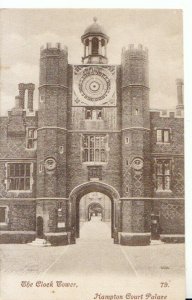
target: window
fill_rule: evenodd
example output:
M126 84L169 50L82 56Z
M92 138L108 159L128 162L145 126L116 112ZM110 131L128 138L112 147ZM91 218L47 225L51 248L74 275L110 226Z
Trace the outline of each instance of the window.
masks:
M169 143L170 141L170 129L157 129L157 142L165 143Z
M7 190L30 190L32 177L31 176L31 163L8 163L7 170Z
M129 137L125 137L125 144L129 144Z
M170 160L157 160L156 176L157 178L157 190L170 190L171 184L171 164Z
M39 165L39 173L42 173L43 169L43 166L41 162Z
M99 46L99 42L97 38L93 38L92 41L92 53L93 55L97 55L98 54Z
M43 103L45 99L45 96L41 95L40 98L40 103Z
M83 138L83 162L106 162L106 150L107 140L106 136L100 136L88 135L84 135Z
M103 56L107 56L106 55L105 48L106 50L105 45L105 41L103 38L101 41L101 53Z
M8 212L8 207L7 206L4 206L0 207L0 225L3 225L8 223L8 218L7 220Z
M64 150L64 146L59 146L59 153L62 154L63 154Z
M35 128L28 128L27 131L27 149L36 149L37 143L37 132Z
M90 120L101 120L102 118L102 109L98 108L97 109L95 108L87 108L85 114L85 119Z

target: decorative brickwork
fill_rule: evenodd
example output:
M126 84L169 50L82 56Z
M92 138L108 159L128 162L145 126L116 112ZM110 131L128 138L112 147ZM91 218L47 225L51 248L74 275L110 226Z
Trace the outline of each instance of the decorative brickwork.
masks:
M175 199L173 200L163 199L165 200L156 200L154 203L154 208L156 212L159 212L160 216L161 235L162 234L183 234L184 232L184 206L183 201Z

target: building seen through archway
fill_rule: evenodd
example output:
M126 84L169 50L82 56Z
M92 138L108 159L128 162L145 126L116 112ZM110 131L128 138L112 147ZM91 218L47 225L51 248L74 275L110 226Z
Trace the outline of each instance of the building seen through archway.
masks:
M112 204L110 198L106 195L100 192L91 192L81 197L79 204L79 220L80 224L79 233L79 237L85 239L111 239L111 216L112 218L111 209Z
M111 222L111 202L108 196L105 195L99 192L91 192L81 198L80 203L80 222L91 221L92 217L96 216L100 217L101 221L107 222Z

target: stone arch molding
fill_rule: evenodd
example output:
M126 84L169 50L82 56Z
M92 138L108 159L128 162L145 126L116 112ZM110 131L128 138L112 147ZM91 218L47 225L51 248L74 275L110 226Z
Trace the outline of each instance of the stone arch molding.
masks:
M102 193L106 195L110 198L112 205L111 225L111 229L112 237L119 231L120 221L120 196L117 190L113 187L105 183L99 182L91 181L79 185L72 190L69 196L69 221L68 223L70 228L72 228L76 233L76 237L79 237L79 223L78 214L77 212L79 203L81 198L85 195L91 192L98 192Z
M85 195L91 192L98 192L102 193L106 195L112 200L115 202L118 202L120 198L120 196L117 190L113 187L112 186L102 182L92 181L91 181L79 185L72 190L69 196L69 200L74 201L72 200L77 200L81 198Z

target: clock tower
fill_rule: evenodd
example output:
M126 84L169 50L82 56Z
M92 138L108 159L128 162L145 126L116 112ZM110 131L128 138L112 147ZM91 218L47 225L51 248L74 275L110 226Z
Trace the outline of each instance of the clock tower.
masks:
M150 240L149 228L150 202L142 198L151 196L148 182L150 181L149 138L148 75L148 52L140 46L137 50L132 47L122 53L122 65L108 64L107 53L107 46L109 39L105 31L95 17L93 22L85 31L81 38L84 49L82 64L71 65L67 62L67 49L59 44L52 46L48 44L46 48L41 50L40 71L38 135L37 168L37 194L38 198L37 209L38 222L43 221L44 237L52 243L54 239L61 239L58 243L73 243L79 235L79 210L81 198L91 192L103 193L111 199L111 234L115 241L124 244L132 244L139 243L148 244Z

